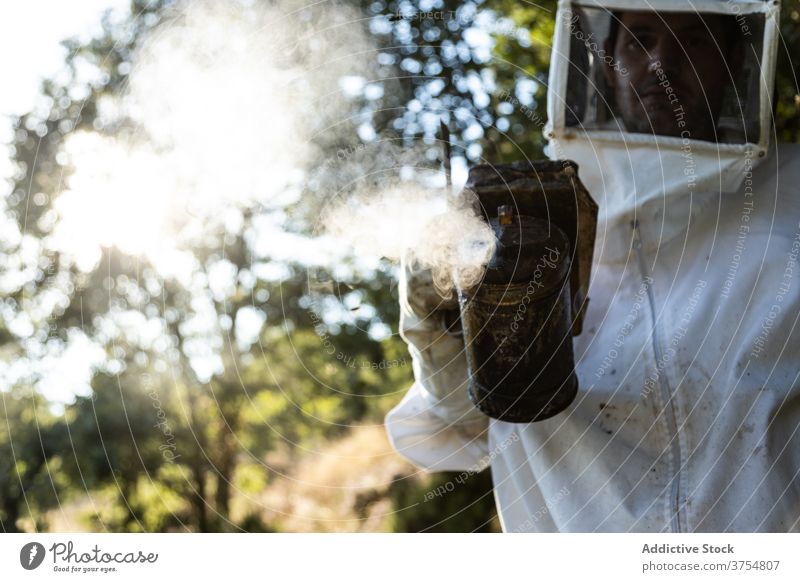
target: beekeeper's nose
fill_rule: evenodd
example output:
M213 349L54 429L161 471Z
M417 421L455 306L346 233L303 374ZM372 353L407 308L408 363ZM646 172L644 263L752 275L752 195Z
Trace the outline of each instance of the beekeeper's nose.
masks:
M658 70L661 69L668 79L677 79L682 67L686 60L686 52L680 42L670 34L665 34L657 37L656 41L648 49L648 54L650 61L648 69L651 74L658 74Z

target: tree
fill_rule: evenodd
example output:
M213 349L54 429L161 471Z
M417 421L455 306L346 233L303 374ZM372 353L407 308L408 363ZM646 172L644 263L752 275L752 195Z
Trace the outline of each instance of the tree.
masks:
M59 473L61 464L59 455L63 453L66 433L64 424L51 414L44 399L30 387L17 386L7 393L2 392L2 414L0 420L0 527L3 532L12 533L20 531L18 520L27 515L33 520L33 527L39 528L47 526L42 520L44 510L56 505L64 480Z

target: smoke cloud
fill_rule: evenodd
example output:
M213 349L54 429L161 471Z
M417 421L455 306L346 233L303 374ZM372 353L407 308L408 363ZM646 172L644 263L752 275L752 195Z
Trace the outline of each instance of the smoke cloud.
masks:
M417 185L399 183L380 191L360 192L351 196L325 216L326 232L338 240L350 245L357 254L371 254L396 259L405 258L432 272L435 287L442 296L448 296L456 282L468 288L480 280L485 266L494 251L495 239L493 231L476 213L466 199L457 201L447 196L444 191L424 188Z
M480 220L467 200L457 200L420 179L402 179L399 169L429 164L418 152L392 144L387 148L376 135L322 163L331 143L354 143L354 100L342 86L342 79L359 80L374 87L387 82L376 64L377 47L367 31L361 12L335 2L309 6L294 0L285 0L268 6L204 1L179 5L170 21L157 26L136 52L126 93L118 103L101 107L109 136L78 133L69 138L65 150L75 169L57 206L62 216L56 238L65 246L78 244L77 254L97 244L116 244L128 251L163 257L167 246L189 245L198 235L197 219L222 221L234 228L241 222L235 210L250 207L280 210L310 195L323 208L317 230L327 246L331 237L358 255L398 259L407 254L433 272L437 289L446 294L456 276L468 285L478 280L494 246L492 230ZM102 225L99 240L89 241L86 233L99 232L86 222ZM89 265L100 256L95 252L82 261Z

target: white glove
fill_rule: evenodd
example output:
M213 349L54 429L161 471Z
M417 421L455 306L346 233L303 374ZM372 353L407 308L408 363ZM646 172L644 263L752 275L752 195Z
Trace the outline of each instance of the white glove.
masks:
M400 297L400 334L407 343L411 354L416 382L402 402L387 415L386 422L390 438L398 451L418 465L431 470L466 470L484 466L488 449L487 430L489 418L474 407L467 395L468 372L462 337L449 332L443 322L448 311L452 322L457 316L457 303L455 299L443 300L435 290L430 272L415 268L405 256L401 264Z

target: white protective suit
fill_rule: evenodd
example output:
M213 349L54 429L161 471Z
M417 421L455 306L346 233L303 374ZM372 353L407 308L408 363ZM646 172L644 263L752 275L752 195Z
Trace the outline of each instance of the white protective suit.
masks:
M601 208L584 331L573 341L580 388L574 404L553 418L526 425L489 419L471 405L466 394L466 365L461 338L443 335L438 324L413 308L408 287L403 281L401 330L413 357L416 382L385 420L393 447L415 464L429 470L478 470L490 464L498 513L505 532L606 531L671 532L800 532L800 220L800 147L769 144L769 122L763 124L759 143L728 145L656 136L570 130L564 127L559 95L564 95L566 69L554 59L550 82L548 134L555 157L577 160L581 179ZM772 85L776 5L764 5L766 15L764 87ZM568 53L564 29L558 25L553 52ZM762 120L768 119L771 90L761 91ZM569 10L569 2L561 2L559 19ZM603 5L629 7L630 0ZM649 0L654 9L667 3Z

